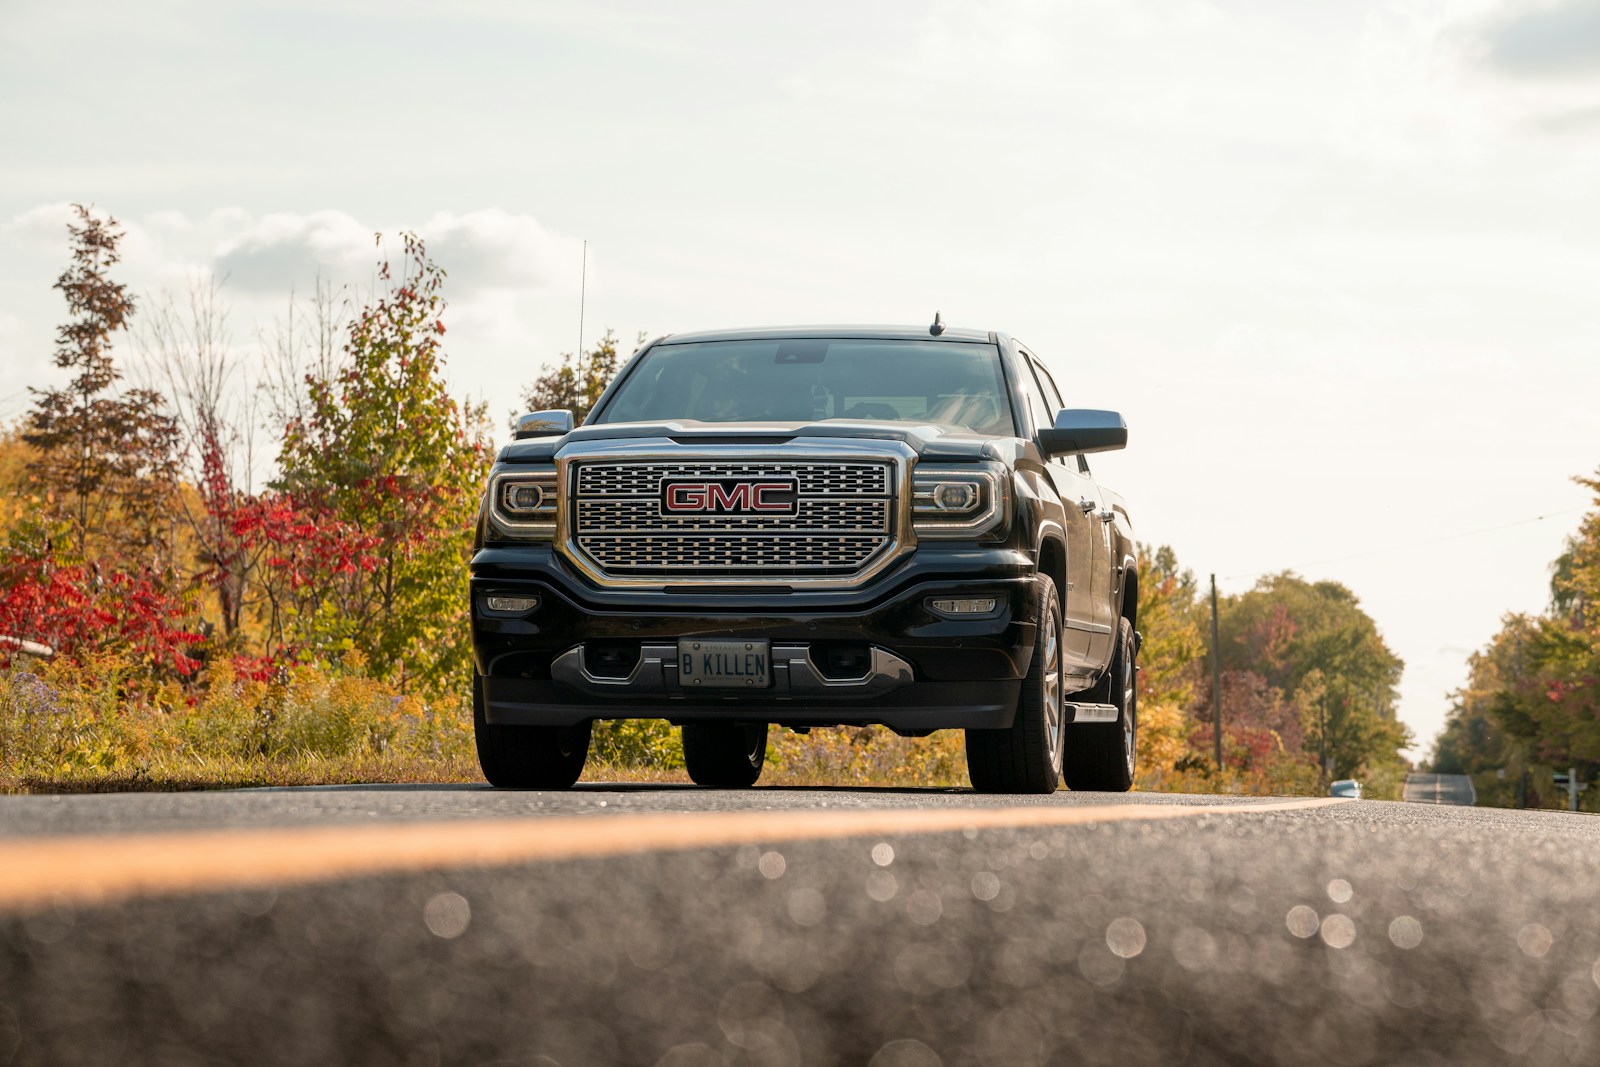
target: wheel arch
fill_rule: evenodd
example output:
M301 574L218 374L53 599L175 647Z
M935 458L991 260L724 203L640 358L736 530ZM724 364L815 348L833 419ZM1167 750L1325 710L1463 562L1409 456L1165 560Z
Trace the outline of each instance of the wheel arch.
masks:
M1057 528L1050 528L1042 533L1036 553L1036 572L1051 578L1056 588L1057 594L1065 610L1067 587L1067 551L1065 539Z
M1128 619L1132 627L1137 631L1138 623L1138 605L1139 579L1137 561L1133 556L1126 556L1120 569L1122 573L1121 604L1120 616Z

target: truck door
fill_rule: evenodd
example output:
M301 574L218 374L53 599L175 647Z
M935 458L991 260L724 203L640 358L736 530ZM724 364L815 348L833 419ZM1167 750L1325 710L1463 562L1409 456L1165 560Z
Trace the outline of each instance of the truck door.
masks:
M1081 599L1079 619L1068 621L1068 646L1098 668L1110 663L1115 632L1115 603L1111 575L1117 563L1111 559L1111 523L1104 520L1105 505L1084 456L1057 457L1051 464L1053 476L1058 466L1063 472L1056 479L1063 502L1069 506L1069 519L1077 529L1077 537L1069 533L1069 580ZM1028 359L1051 415L1049 424L1053 424L1054 414L1065 406L1051 374L1036 357ZM1084 545L1080 552L1073 542Z
M1115 546L1113 536L1113 514L1089 469L1087 457L1078 455L1080 470L1092 486L1098 504L1092 515L1095 537L1096 562L1092 582L1092 596L1095 607L1095 627L1091 639L1091 657L1098 663L1109 665L1113 653L1117 624L1117 595L1119 591L1114 582L1114 576L1121 561L1113 557Z
M1064 625L1064 643L1067 659L1081 670L1098 664L1093 658L1093 632L1096 624L1093 590L1096 561L1095 540L1099 535L1094 514L1100 505L1092 480L1081 474L1076 456L1050 458L1045 464L1049 478L1064 506L1067 542L1066 588L1057 590L1062 602ZM1023 384L1036 427L1052 426L1059 403L1053 407L1033 357L1023 350L1031 373Z

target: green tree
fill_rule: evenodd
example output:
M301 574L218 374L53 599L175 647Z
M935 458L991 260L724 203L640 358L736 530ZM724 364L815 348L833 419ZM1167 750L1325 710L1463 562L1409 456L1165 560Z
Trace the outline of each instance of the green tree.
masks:
M1595 494L1596 510L1589 512L1553 568L1551 613L1532 620L1513 619L1481 658L1494 655L1504 660L1508 643L1514 650L1515 670L1498 669L1485 683L1494 687L1486 702L1492 722L1525 751L1527 764L1535 766L1577 767L1590 778L1600 767L1600 618L1591 606L1600 602L1600 478L1575 479Z
M378 268L383 289L350 323L342 366L308 376L304 415L289 422L281 455L277 488L308 514L323 516L372 540L375 558L348 559L313 576L321 592L290 628L297 640L327 655L354 647L380 668L439 692L463 681L468 660L468 558L470 535L490 457L483 406L461 405L449 393L444 375L444 271L428 257L423 241L410 233L404 235L404 261L399 278L385 259Z
M1374 622L1347 587L1332 581L1309 582L1288 572L1262 578L1250 592L1227 598L1220 611L1221 656L1224 671L1253 671L1269 687L1287 695L1301 709L1305 752L1333 761L1332 777L1368 776L1381 769L1392 776L1405 765L1399 751L1411 742L1409 732L1393 715L1403 663L1386 645Z
M523 411L556 410L564 409L572 411L575 424L581 424L618 371L621 361L614 330L607 329L604 335L589 352L575 357L573 353L563 353L558 367L546 371L525 389L523 395Z
M112 357L112 336L125 329L136 307L124 284L111 280L108 271L120 261L118 246L123 234L114 217L101 218L81 204L73 205L78 222L67 227L73 240L72 263L53 286L65 296L72 319L58 328L54 365L74 375L67 387L31 391L35 403L27 418L23 438L40 453L33 479L52 496L63 492L66 500L55 499L56 509L71 526L71 536L80 559L94 547L127 559L130 548L162 549L169 538L166 506L175 487L177 429L159 393L141 388L115 394L112 389L122 376ZM115 539L91 547L100 534L115 530Z
M1520 688L1527 665L1527 650L1542 624L1538 618L1514 614L1503 618L1501 629L1484 649L1474 653L1469 660L1468 683L1452 695L1452 707L1436 742L1429 766L1437 773L1471 775L1481 804L1516 807L1528 799L1524 790L1532 786L1528 723L1507 702L1508 694ZM1512 733L1501 720L1504 714L1522 733Z

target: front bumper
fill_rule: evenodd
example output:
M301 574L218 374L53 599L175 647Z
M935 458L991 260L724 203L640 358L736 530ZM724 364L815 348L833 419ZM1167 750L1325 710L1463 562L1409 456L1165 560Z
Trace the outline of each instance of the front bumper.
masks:
M587 586L548 551L490 549L474 560L472 626L477 670L484 676L487 721L504 724L570 725L597 718L661 718L673 721L762 721L793 726L882 724L909 734L947 728L1008 728L1033 650L1037 584L1023 562L1007 551L950 553L957 567L910 567L897 581L823 595L754 590L713 596L694 591L620 594ZM676 682L676 643L680 638L765 639L772 645L772 683L761 691L687 691ZM953 619L936 614L927 602L936 596L995 597L997 610L985 617ZM489 596L537 596L538 608L518 618L490 613L484 603ZM825 650L841 647L856 649L866 666L841 674L827 671ZM598 669L593 656L603 649L614 669Z

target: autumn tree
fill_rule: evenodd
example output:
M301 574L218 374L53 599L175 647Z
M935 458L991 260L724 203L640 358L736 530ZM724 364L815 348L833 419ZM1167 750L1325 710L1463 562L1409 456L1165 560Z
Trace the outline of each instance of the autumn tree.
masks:
M1138 661L1139 777L1144 780L1172 769L1189 754L1189 709L1193 704L1201 659L1205 650L1205 638L1198 619L1197 585L1192 571L1181 567L1171 546L1138 545L1139 600L1138 607L1139 629L1144 638Z
M1507 614L1499 631L1488 645L1468 658L1468 683L1455 693L1443 729L1436 740L1430 766L1436 773L1472 775L1480 803L1498 806L1517 806L1528 800L1528 791L1536 787L1524 777L1532 768L1535 733L1532 722L1517 712L1515 695L1527 673L1527 651L1532 645L1543 621L1527 615Z
M572 411L575 425L582 423L620 367L621 359L615 332L609 328L589 353L563 353L559 366L547 371L526 388L523 394L523 411L531 411L568 409ZM644 337L640 334L639 343L643 343Z
M1261 694L1274 689L1300 708L1305 751L1333 761L1332 777L1349 777L1383 768L1392 773L1404 765L1400 752L1410 741L1409 731L1393 715L1403 663L1386 645L1373 619L1362 610L1354 593L1335 581L1310 582L1288 572L1262 578L1252 590L1226 599L1220 610L1221 663L1224 673L1240 671L1257 675L1267 690L1247 684L1244 689ZM1233 714L1224 693L1224 720Z
M350 324L341 363L327 375L309 374L304 415L291 421L285 434L276 489L309 521L338 523L371 541L373 554L359 554L320 578L320 601L297 619L297 636L323 652L355 647L377 665L431 687L446 688L468 663L468 559L470 535L490 457L483 408L459 404L448 391L444 375L444 271L428 257L422 239L405 234L404 259L397 273L385 259L378 268L382 289Z
M1565 767L1575 765L1590 779L1600 768L1600 613L1592 609L1600 600L1600 475L1576 480L1594 494L1595 510L1588 513L1553 569L1551 611L1530 621L1513 615L1495 641L1474 659L1474 665L1494 665L1493 675L1483 671L1493 690L1475 708L1486 706L1491 723L1535 765ZM1473 725L1468 719L1447 740L1459 742L1460 731Z
M176 431L182 487L173 496L172 513L180 520L187 548L192 550L199 568L192 579L214 593L224 641L234 645L241 627L249 578L249 557L234 526L233 513L249 492L253 442L250 394L233 351L227 309L217 279L192 282L183 302L163 292L139 337L147 373L164 397Z
M66 387L31 390L35 404L27 416L24 439L40 452L33 478L54 500L81 558L93 539L116 526L115 544L106 544L125 560L130 548L157 549L163 546L167 502L174 486L176 428L158 393L150 389L113 390L122 376L111 355L114 336L125 329L136 307L124 284L112 280L108 271L119 262L118 245L123 233L114 217L100 218L82 205L74 205L77 222L68 226L73 242L72 263L53 286L64 295L72 318L58 328L54 364L73 375Z

